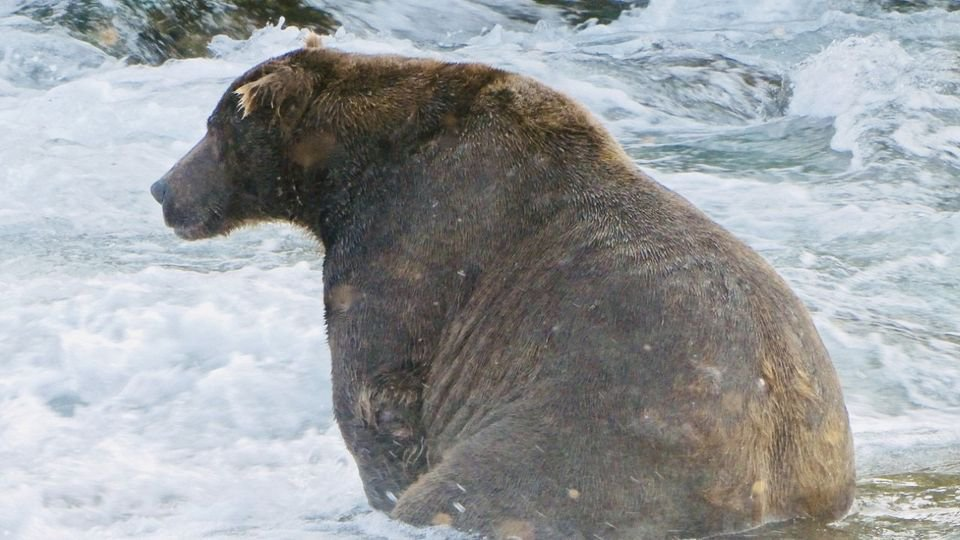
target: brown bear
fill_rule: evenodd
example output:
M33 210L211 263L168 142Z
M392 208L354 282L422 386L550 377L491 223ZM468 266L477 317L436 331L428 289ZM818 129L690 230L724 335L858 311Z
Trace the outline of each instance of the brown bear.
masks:
M705 535L736 531L798 516L833 521L849 510L855 488L851 433L838 379L805 307L761 257L679 196L642 173L601 125L579 104L529 78L483 65L344 53L320 47L314 36L305 47L260 64L232 83L208 120L207 135L151 189L169 225L184 239L207 238L253 222L284 219L311 231L325 246L324 287L336 420L357 463L370 505L415 525L442 524L496 538L645 538Z

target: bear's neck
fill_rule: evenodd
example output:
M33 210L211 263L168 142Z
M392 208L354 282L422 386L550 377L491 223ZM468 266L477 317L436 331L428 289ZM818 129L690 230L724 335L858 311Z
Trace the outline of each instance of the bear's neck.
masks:
M521 162L502 155L445 156L442 160L415 155L408 163L367 168L355 176L338 180L340 191L325 194L337 203L320 207L305 223L325 246L324 275L326 319L336 382L388 380L395 373L426 373L438 359L434 358L440 341L491 269L512 250L524 249L534 235L561 235L574 210L562 186L550 185L550 178L540 177L540 171L520 171L512 164ZM334 389L336 403L353 403L355 386L345 384Z

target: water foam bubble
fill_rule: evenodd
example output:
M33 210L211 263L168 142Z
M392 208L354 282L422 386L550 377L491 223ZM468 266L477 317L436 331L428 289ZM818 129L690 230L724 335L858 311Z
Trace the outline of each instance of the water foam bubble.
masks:
M926 158L936 153L954 161L957 157L954 143L955 129L945 124L944 111L960 112L960 98L942 93L941 87L947 81L960 81L958 76L941 63L942 51L936 50L908 52L899 41L877 34L864 37L851 37L831 44L819 53L798 65L791 75L793 94L788 113L800 116L833 117L836 132L831 142L832 149L853 154L852 165L855 169L862 168L867 159L890 150L887 141L895 143L900 151Z

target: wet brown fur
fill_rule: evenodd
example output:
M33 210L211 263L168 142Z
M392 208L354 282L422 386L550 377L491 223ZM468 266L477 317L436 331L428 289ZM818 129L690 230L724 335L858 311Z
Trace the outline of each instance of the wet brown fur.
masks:
M314 36L306 48L259 65L233 83L210 118L208 136L155 186L168 223L187 239L223 234L240 224L285 219L311 230L325 244L324 283L336 416L373 506L411 524L445 524L499 538L640 538L727 533L801 515L827 521L843 516L852 502L854 474L851 438L838 380L806 310L772 269L756 254L681 198L641 173L593 117L571 100L527 78L480 65L350 54L324 49Z

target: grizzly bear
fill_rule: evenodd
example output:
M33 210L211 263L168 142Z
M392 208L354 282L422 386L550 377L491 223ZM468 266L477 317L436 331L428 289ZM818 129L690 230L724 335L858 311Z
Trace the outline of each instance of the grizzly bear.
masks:
M573 100L529 78L483 65L344 53L322 47L313 35L305 47L259 64L231 84L210 117L205 137L151 188L169 226L183 239L211 238L252 222L284 219L315 234L325 249L323 280L336 421L356 462L371 506L417 526L442 524L493 538L645 538L711 535L798 517L832 521L846 514L855 491L852 440L838 378L805 307L763 259L685 200L642 173L597 120Z

